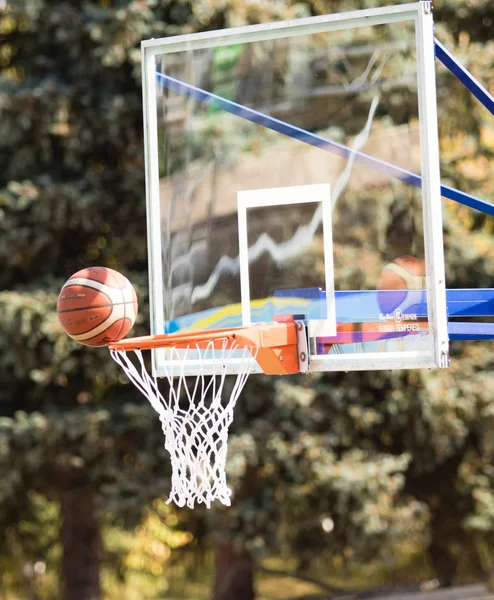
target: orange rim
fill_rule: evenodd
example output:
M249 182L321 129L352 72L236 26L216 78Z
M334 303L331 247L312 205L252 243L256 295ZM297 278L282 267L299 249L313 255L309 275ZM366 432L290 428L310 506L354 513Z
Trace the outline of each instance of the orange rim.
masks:
M125 339L109 344L109 350L118 351L147 350L157 348L184 348L194 347L199 349L232 347L249 348L264 372L268 374L284 374L295 373L299 371L299 364L297 348L297 337L295 321L292 319L287 321L255 325L250 327L241 327L229 329L216 329L197 332L185 332L138 337Z
M165 334L153 335L124 339L109 344L110 350L123 351L134 350L138 349L143 350L147 350L155 348L180 347L187 347L191 345L197 345L206 347L210 343L219 345L226 340L235 340L235 333L243 328L235 328L233 329L216 329L197 332L185 332L170 334Z

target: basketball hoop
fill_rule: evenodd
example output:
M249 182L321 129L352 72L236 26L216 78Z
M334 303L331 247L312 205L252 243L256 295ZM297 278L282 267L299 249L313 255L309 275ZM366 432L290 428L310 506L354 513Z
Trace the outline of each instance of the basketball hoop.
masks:
M204 504L209 508L216 499L229 507L231 492L227 485L225 470L229 427L232 421L235 405L249 375L254 369L257 362L265 374L288 374L307 370L307 347L304 323L288 317L282 321L245 328L214 330L142 337L123 340L109 345L112 358L121 366L131 381L149 401L159 415L165 437L165 447L170 454L172 466L172 487L168 503L173 502L179 506L194 507L195 503ZM165 375L169 388L166 392L159 389L157 378L148 373L142 352L154 348L166 348ZM240 365L232 386L227 383L225 365L234 358ZM190 376L186 371L190 352L198 357L198 373Z

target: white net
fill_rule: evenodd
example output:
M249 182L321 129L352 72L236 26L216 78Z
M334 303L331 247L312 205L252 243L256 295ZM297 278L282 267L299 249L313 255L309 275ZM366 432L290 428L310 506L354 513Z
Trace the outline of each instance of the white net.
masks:
M165 366L168 390L162 394L159 389L157 379L148 373L141 350L130 351L111 350L112 358L121 366L131 381L148 399L159 415L165 437L165 447L170 454L172 466L172 485L168 503L172 501L179 506L194 507L195 503L204 503L209 508L214 500L219 500L225 505L230 506L231 490L227 487L225 470L229 427L232 421L236 402L255 363L256 349L233 347L225 340L220 349L211 342L207 348L192 345L185 349L168 348L171 369ZM191 352L203 358L199 365L207 363L209 375L201 371L198 375L187 376L184 371L188 356ZM235 381L227 380L225 365L234 355L240 366ZM177 365L182 371L176 374Z

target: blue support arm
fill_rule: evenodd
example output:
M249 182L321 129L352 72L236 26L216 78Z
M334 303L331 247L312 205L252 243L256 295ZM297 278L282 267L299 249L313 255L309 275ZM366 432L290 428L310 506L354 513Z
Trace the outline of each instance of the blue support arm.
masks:
M479 341L494 340L494 323L476 323L460 322L462 323L448 322L448 332L450 340L465 341Z
M489 110L491 114L494 114L494 98L473 76L466 68L462 66L454 56L443 46L439 40L435 39L435 44L436 56L451 73L455 75L460 82Z
M397 292L391 291L357 290L359 291L335 291L337 321L347 323L355 323L379 320L380 316L380 304L387 295L393 296ZM446 289L447 310L449 318L494 317L494 289L472 289ZM494 323L463 322L449 320L448 325L448 332L450 340L494 340ZM275 291L274 296L280 298L295 298L306 300L309 308L312 302L317 308L317 301L325 303L326 296L325 291L318 288L302 288L304 289L280 290ZM423 302L413 306L418 318L427 318L427 307L424 294Z

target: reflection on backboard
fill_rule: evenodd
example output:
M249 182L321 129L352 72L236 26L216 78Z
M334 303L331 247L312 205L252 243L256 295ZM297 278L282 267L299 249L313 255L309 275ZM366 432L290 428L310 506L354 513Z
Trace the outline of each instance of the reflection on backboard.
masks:
M311 370L402 368L445 366L448 358L434 80L429 81L433 52L432 18L419 3L143 42L143 57L152 333L238 326L291 314L308 321ZM165 350L154 350L154 372L160 375L160 363L168 358ZM234 359L224 366L229 373L238 370ZM194 373L195 363L191 356L189 370Z

